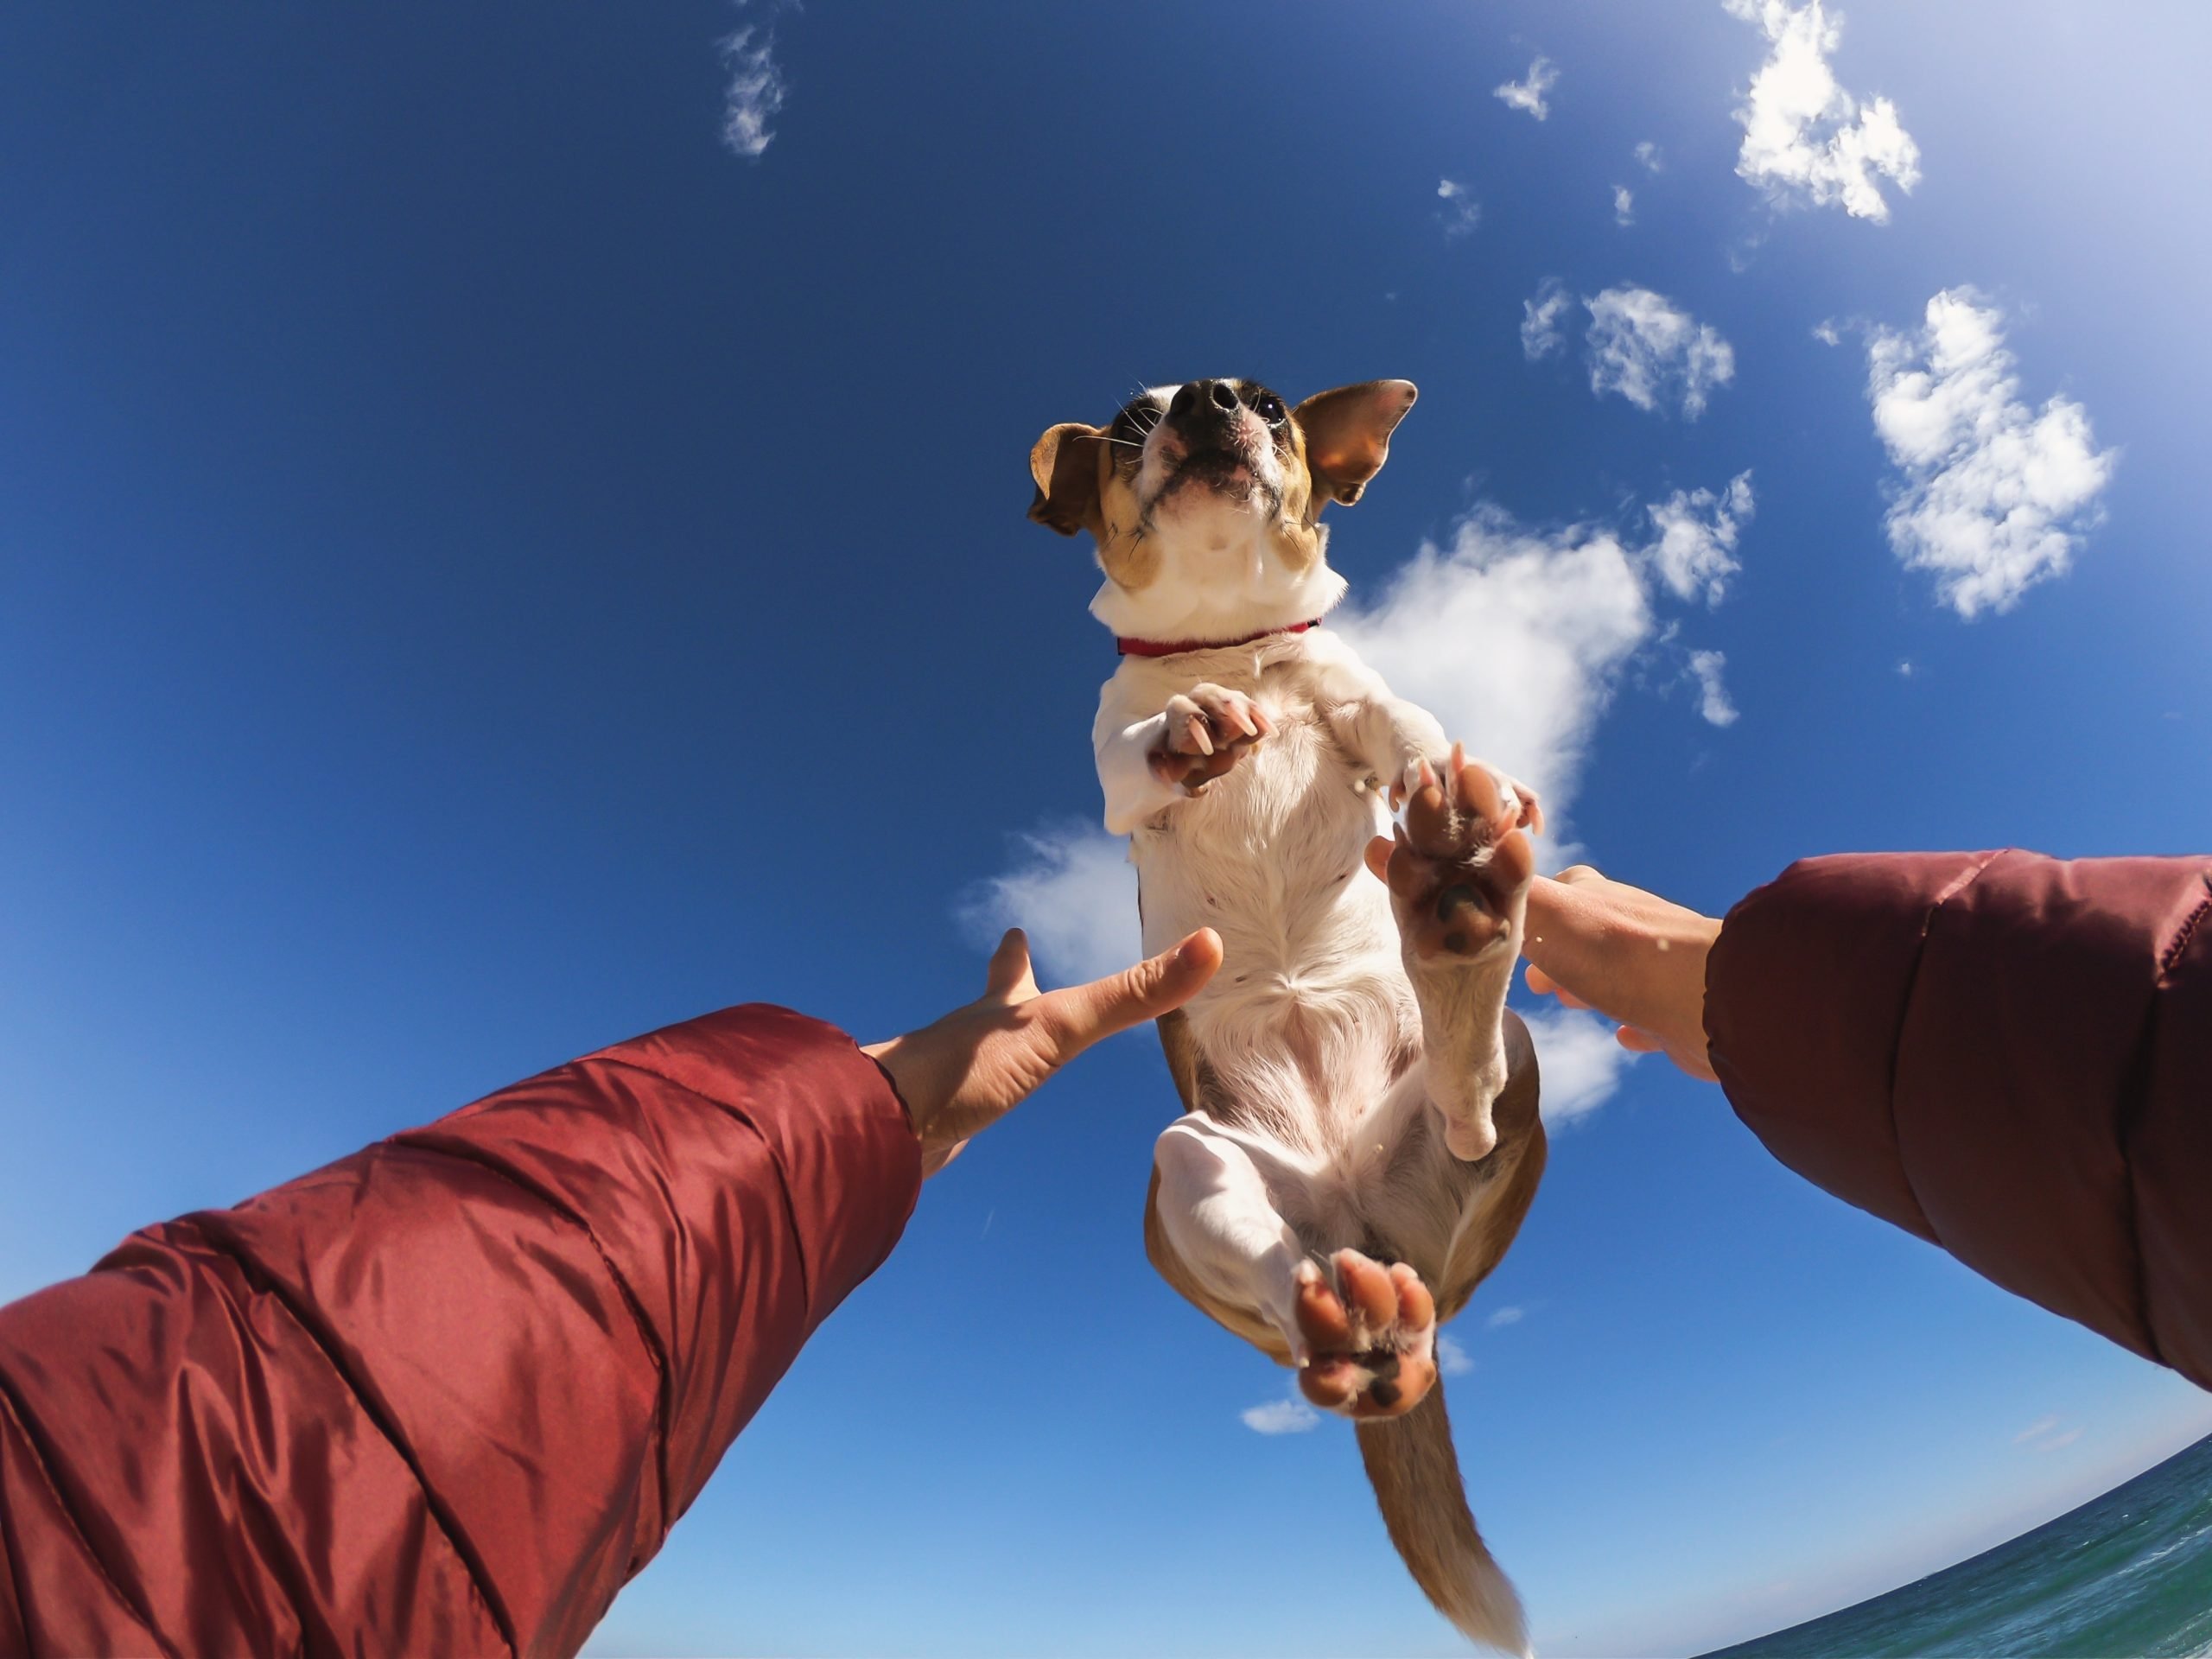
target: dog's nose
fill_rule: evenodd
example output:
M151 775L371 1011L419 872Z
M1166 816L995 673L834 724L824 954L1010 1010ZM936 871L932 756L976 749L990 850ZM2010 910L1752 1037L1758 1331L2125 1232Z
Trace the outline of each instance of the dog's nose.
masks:
M1213 379L1187 383L1179 388L1170 404L1168 417L1179 426L1215 427L1223 423L1241 407L1235 388L1228 380Z

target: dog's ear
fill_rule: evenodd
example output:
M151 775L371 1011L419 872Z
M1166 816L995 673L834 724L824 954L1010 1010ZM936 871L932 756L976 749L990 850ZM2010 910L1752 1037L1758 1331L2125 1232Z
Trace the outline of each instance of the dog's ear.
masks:
M1317 505L1325 499L1349 505L1356 501L1388 457L1389 436L1418 397L1414 385L1389 378L1320 392L1300 404L1293 413L1306 439L1307 467L1314 483Z
M1049 428L1033 445L1029 461L1036 492L1027 514L1029 518L1071 537L1086 527L1099 536L1104 526L1099 498L1103 429L1079 423L1065 423Z

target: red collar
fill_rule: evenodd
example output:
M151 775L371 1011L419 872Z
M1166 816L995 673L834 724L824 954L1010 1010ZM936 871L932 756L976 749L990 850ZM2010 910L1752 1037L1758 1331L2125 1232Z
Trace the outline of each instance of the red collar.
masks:
M1319 619L1261 631L1241 638L1226 640L1185 640L1166 642L1116 637L1117 652L1122 655L1150 658L1163 658L1192 652L1241 646L1280 634L1297 634L1319 626Z

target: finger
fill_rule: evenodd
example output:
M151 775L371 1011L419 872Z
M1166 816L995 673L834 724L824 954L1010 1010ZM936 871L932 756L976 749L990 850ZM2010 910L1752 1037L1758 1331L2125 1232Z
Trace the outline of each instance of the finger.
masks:
M1563 1007L1579 1009L1588 1008L1590 1004L1565 989L1560 983L1535 963L1529 963L1525 976L1529 988L1536 995L1555 996Z
M1386 880L1389 861L1395 843L1391 837L1376 836L1369 842L1364 853L1364 863L1369 871L1376 877Z
M1664 1052L1665 1045L1661 1039L1649 1033L1630 1026L1623 1025L1617 1029L1616 1039L1622 1046L1638 1053Z
M1016 928L1007 931L993 954L988 968L985 996L1009 1002L1025 1001L1039 995L1027 941L1023 930Z
M1561 884L1571 886L1605 880L1601 873L1593 867L1584 864L1579 864L1562 870L1551 879Z
M1099 1040L1179 1007L1204 987L1221 964L1224 946L1212 929L1201 929L1170 950L1120 973L1089 983L1057 991L1038 1000L1039 1025L1049 1041L1052 1064L1060 1065Z

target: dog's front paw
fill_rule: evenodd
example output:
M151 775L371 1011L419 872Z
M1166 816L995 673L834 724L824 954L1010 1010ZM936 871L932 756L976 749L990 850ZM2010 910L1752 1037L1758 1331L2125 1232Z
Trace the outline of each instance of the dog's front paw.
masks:
M1387 1268L1354 1249L1338 1250L1326 1274L1311 1261L1299 1264L1294 1312L1307 1357L1299 1378L1301 1393L1317 1407L1361 1421L1399 1416L1416 1406L1436 1382L1434 1300L1414 1268L1401 1262Z
M1395 828L1395 840L1378 838L1369 846L1368 865L1388 883L1402 936L1418 959L1439 962L1480 957L1495 946L1510 942L1534 869L1534 855L1526 829L1541 825L1534 796L1478 763L1469 762L1455 744L1443 779L1424 760L1409 780L1404 823Z
M1274 728L1264 713L1246 694L1204 682L1187 693L1171 696L1165 710L1166 728L1160 744L1151 753L1148 760L1156 776L1195 795L1211 781L1230 771L1248 750L1268 735Z

